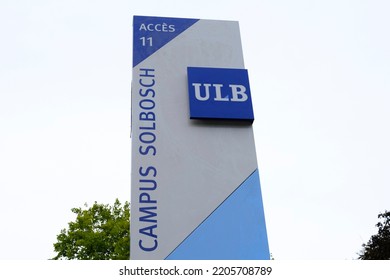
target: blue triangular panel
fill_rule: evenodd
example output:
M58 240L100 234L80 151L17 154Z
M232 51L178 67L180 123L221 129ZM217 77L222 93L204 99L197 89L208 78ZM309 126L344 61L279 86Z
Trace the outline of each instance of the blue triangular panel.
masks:
M200 19L167 18L161 17L156 17L134 16L133 23L133 68L137 65L177 36Z
M206 259L212 260L221 259L241 259L245 260L256 259L270 259L263 206L260 187L259 175L257 169L201 224L165 259L171 260Z

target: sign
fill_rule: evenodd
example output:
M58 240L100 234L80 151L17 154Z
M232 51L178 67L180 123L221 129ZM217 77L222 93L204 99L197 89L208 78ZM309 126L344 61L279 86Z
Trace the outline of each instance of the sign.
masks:
M211 68L195 67L187 67L188 79L188 87L190 107L190 117L193 119L234 119L254 121L254 117L250 92L248 72L244 69Z
M238 22L190 19L135 16L133 22L133 53L131 127L132 148L131 173L131 259L269 259L268 243L252 125L253 112L247 71L244 67ZM220 123L219 119L228 119Z

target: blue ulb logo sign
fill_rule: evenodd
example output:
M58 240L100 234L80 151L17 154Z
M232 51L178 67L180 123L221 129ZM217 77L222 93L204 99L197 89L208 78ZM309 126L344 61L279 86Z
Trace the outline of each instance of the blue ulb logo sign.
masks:
M190 108L190 119L233 119L253 121L254 117L247 69L216 68L187 67Z

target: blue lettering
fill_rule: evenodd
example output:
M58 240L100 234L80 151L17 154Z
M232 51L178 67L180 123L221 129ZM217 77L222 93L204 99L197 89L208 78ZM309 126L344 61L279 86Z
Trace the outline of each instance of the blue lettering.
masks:
M155 100L156 92L154 88L156 84L155 75L155 69L141 68L139 72L140 79L138 81L139 89L138 93L141 98L138 103L140 112L138 116L140 125L138 128L139 154L145 156L155 156L157 153L157 149L154 144L157 140L156 129L156 121L157 117L154 111L156 104ZM141 224L139 231L146 239L139 239L139 248L145 251L152 251L156 249L158 245L156 230L157 230L157 201L154 196L154 191L158 188L158 183L156 179L157 175L157 168L151 165L144 167L140 165L138 172L139 182L138 190L140 191L138 197L140 206L139 211L139 221ZM163 24L150 24L146 25L144 24L139 28L146 31L157 31L166 32L170 27Z
M139 231L140 233L148 236L151 237L157 238L157 236L158 235L154 234L153 230L157 228L157 225L151 225L153 226L144 227L146 228L141 228Z
M154 86L155 82L154 78L153 80L152 78L150 83L144 83L142 77L139 81L140 85L142 85L144 87L150 87Z
M150 145L146 146L140 146L139 149L140 154L145 156L150 154L148 153L151 152L151 155L155 156L157 152L157 150L154 146Z
M156 139L156 137L154 133L150 132L144 132L140 134L139 139L142 143L149 144L154 143Z
M157 182L155 180L151 180L149 179L147 180L140 180L140 186L142 182L143 183L151 183L152 186L150 187L140 187L140 190L155 190L157 187Z
M152 69L142 68L141 67L140 72L144 72L142 73L140 73L140 77L155 77L154 73L153 72L156 70ZM148 73L151 72L152 72L152 73Z
M142 215L139 219L139 221L143 222L156 223L157 223L157 220L155 219L150 219L155 217L158 215L154 212L150 210L157 210L157 207L155 206L151 207L143 207L139 208L140 212L141 212L147 215L143 216Z
M152 200L150 194L144 192L140 194L139 198L139 202L142 203L157 203L157 201L156 200Z
M151 97L155 97L155 91L152 89L146 89L144 93L143 90L143 89L142 87L139 91L140 96L144 97L148 97L149 93L151 93Z
M158 243L157 239L152 240L154 241L154 245L153 243L152 247L145 247L143 244L143 240L139 240L139 247L144 251L153 251L158 247Z
M155 102L153 100L149 99L144 99L140 101L139 104L140 107L145 110L150 110L154 108L155 106Z
M155 167L151 166L150 166L148 167L147 167L145 171L144 171L142 167L139 168L139 174L144 177L148 176L149 174L149 173L153 172L154 175L151 176L156 177L157 173L157 169Z

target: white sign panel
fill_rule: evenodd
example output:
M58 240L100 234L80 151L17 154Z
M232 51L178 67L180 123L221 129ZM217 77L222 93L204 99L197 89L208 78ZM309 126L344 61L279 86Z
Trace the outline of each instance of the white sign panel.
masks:
M252 125L254 120L248 74L244 67L238 22L173 18L135 16L133 23L132 130L131 227L131 259L269 259L269 252Z

